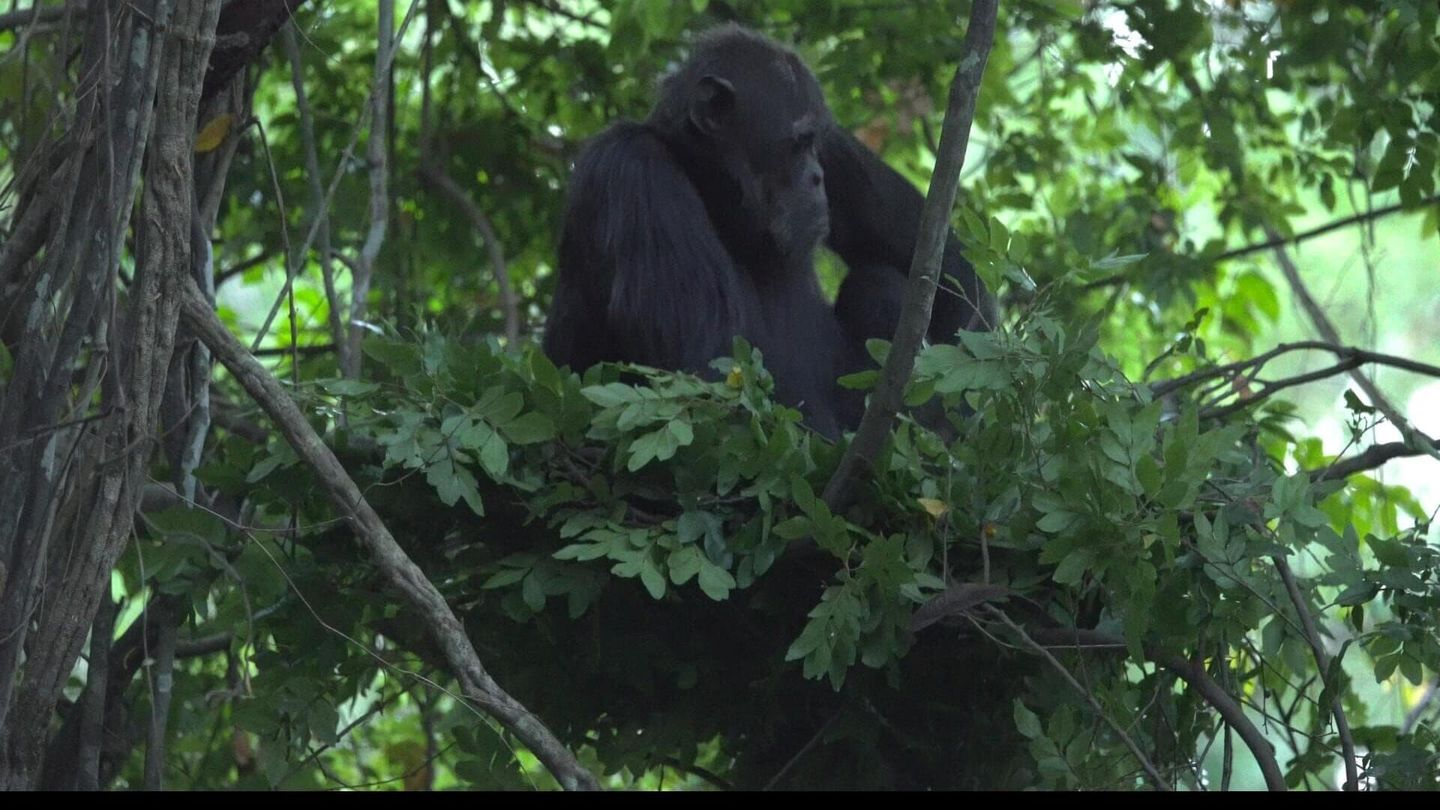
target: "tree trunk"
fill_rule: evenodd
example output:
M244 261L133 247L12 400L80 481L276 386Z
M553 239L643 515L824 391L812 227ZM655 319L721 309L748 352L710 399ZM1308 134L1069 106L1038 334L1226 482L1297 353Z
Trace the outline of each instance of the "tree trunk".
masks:
M17 182L21 199L11 224L39 223L33 245L8 246L0 261L0 285L14 291L13 305L0 328L14 361L14 374L0 393L0 575L0 790L35 787L56 703L84 644L101 598L108 598L110 573L129 536L156 438L157 421L174 344L182 280L192 269L193 168L197 113L221 0L110 0L89 5L71 115L29 157ZM137 189L144 187L133 232L134 278L122 288L120 270Z

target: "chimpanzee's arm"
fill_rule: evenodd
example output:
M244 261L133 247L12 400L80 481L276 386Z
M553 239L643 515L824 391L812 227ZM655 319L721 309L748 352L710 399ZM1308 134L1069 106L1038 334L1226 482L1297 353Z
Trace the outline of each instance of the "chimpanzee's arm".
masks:
M623 361L707 374L711 359L729 353L732 336L743 333L745 304L741 296L741 278L710 223L704 204L664 143L643 125L623 121L595 138L578 160L570 185L559 253L559 277L544 345L551 360L581 370L599 361Z
M828 246L844 260L851 271L842 285L836 307L837 316L853 338L891 338L898 322L903 290L918 233L923 197L913 185L851 135L837 127L830 127L821 141L820 152L830 216ZM937 290L928 336L932 342L950 342L958 329L988 329L993 326L994 302L964 256L954 231L948 235L942 261L941 289Z

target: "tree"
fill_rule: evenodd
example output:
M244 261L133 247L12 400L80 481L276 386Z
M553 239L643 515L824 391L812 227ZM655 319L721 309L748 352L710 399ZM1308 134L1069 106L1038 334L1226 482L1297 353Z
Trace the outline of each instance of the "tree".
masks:
M1399 404L1440 370L1432 336L1440 151L1440 14L1431 3L1003 3L983 52L989 4L535 2L91 3L30 5L0 16L4 233L0 256L0 783L7 787L195 786L1336 788L1437 788L1440 556L1430 527L1435 493L1384 482L1383 470L1440 459L1422 408ZM846 380L873 391L866 428L833 446L772 400L763 358L738 341L720 384L637 367L561 372L537 350L569 157L613 116L644 114L653 80L706 26L734 18L796 45L816 68L839 121L932 191L933 221L958 226L970 258L1006 303L1002 328L933 347L905 337L871 347L885 369ZM901 408L937 399L956 415L945 437L911 420ZM920 251L912 317L932 293Z

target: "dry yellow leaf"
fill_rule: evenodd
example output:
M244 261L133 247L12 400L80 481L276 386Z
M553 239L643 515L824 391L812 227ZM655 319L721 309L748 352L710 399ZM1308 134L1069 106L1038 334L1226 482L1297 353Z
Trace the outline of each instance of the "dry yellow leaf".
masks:
M213 150L221 144L229 132L234 116L229 113L224 113L213 118L202 127L196 138L195 153L205 153Z
M925 511L935 518L939 518L945 515L948 511L948 507L946 503L937 499L923 497L918 499L919 503Z

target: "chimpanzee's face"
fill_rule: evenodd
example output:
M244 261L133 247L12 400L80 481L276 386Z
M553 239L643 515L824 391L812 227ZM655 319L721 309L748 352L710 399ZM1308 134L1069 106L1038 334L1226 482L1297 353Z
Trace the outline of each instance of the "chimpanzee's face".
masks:
M708 134L723 155L723 163L741 191L741 214L772 239L782 255L808 254L825 236L828 229L828 207L818 149L826 127L833 125L816 80L794 55L770 53L763 59L732 65L724 76L705 76L696 92Z

